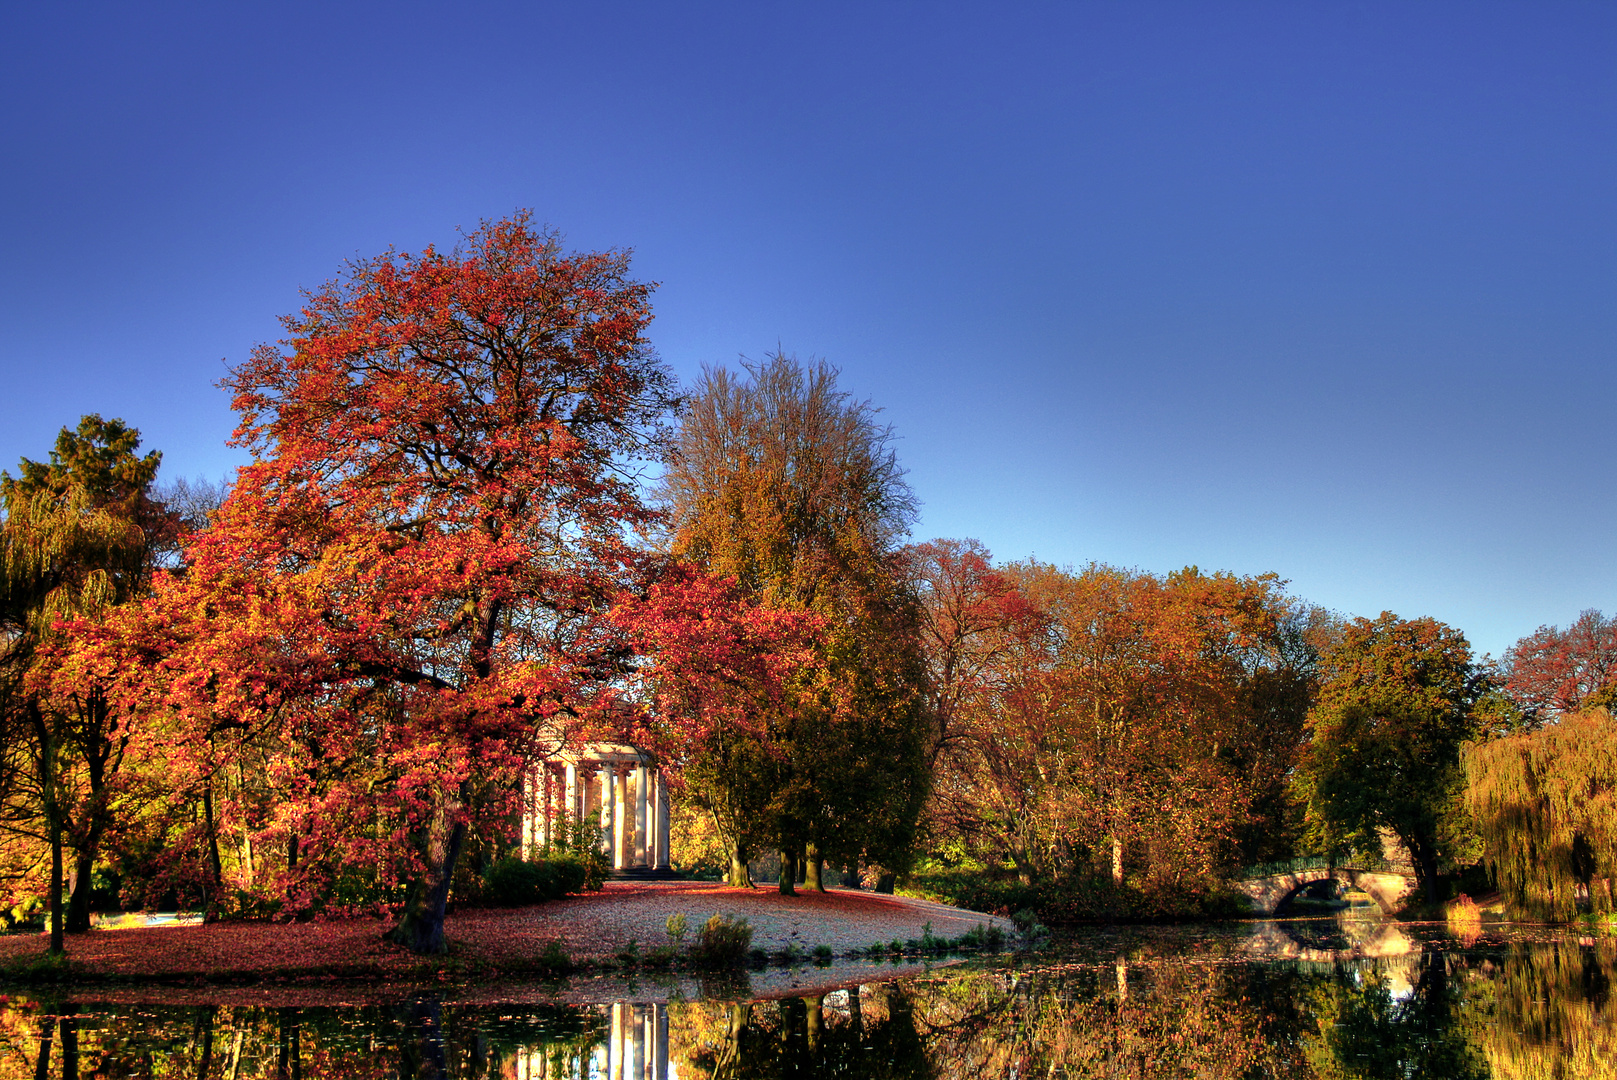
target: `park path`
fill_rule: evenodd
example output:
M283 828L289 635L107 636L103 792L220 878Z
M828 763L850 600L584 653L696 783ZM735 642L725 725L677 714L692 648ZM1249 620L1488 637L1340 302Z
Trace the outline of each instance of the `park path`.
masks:
M773 952L794 945L808 952L824 944L840 956L876 944L920 938L928 922L935 937L954 939L980 925L1001 925L1009 934L1013 925L1006 919L918 899L839 889L821 893L800 890L796 896L782 896L775 887L743 889L715 883L674 881L666 882L609 882L602 891L513 912L484 909L453 916L447 928L451 938L464 931L479 942L513 934L536 953L547 940L559 940L573 958L611 956L633 939L642 952L670 942L665 929L669 915L686 914L690 941L713 913L745 918L753 929L753 946Z

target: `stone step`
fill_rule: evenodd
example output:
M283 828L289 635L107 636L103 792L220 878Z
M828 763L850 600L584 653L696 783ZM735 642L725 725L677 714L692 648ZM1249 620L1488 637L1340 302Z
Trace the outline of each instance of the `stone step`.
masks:
M680 876L672 869L660 869L645 867L632 867L621 869L615 869L609 872L607 880L671 880L676 879Z

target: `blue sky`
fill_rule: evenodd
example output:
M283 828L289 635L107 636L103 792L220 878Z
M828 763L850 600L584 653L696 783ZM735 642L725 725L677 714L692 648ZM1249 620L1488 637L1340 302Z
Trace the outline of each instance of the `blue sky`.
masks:
M1298 594L1349 614L1436 615L1496 654L1541 623L1568 623L1582 607L1617 608L1611 423L1617 382L1617 6L1593 3L1072 3L1045 5L532 4L6 5L0 15L0 465L46 454L57 428L92 410L138 425L173 473L221 475L240 460L223 445L234 420L215 381L348 257L453 242L457 229L528 206L580 248L633 247L638 275L659 282L653 340L680 374L781 347L840 365L845 386L885 407L924 507L918 536L978 536L1001 557L1280 573Z

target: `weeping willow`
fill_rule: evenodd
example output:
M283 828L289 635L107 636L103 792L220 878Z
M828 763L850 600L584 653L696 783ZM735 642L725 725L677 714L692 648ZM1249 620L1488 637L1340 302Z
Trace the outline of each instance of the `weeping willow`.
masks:
M1617 722L1601 707L1536 732L1473 745L1466 751L1467 803L1486 846L1486 860L1514 916L1564 921L1576 915L1582 895L1598 913L1613 911L1613 877L1617 870Z

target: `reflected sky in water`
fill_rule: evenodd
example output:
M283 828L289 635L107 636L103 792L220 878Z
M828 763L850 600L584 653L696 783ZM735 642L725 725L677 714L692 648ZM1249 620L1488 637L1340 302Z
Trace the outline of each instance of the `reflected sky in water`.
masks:
M83 990L72 1000L38 991L14 992L0 1006L0 1078L162 1077L231 1080L374 1077L649 1080L786 1077L1284 1077L1617 1078L1617 1007L1611 999L1617 941L1542 929L1498 929L1459 940L1438 926L1371 919L1072 931L1037 956L915 969L883 981L874 968L770 970L705 981L619 974L563 984L454 987L408 993L377 987L195 987Z

